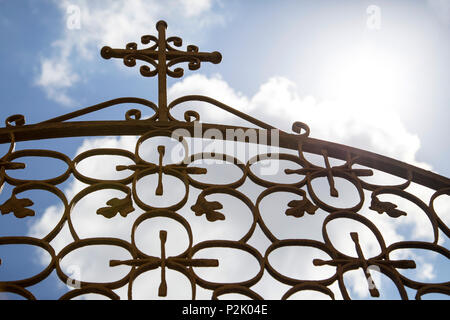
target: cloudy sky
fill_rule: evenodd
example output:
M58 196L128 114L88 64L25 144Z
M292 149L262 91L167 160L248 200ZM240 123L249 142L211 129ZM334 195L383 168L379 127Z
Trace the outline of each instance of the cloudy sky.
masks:
M138 42L142 34L156 34L155 23L163 18L168 24L167 34L182 37L184 45L195 44L203 51L220 51L223 57L219 65L204 64L196 73L186 70L184 78L168 81L169 100L188 94L204 94L289 132L293 121L303 121L311 127L311 136L372 151L423 167L445 176L450 176L447 145L450 92L450 2L445 0L401 1L215 1L211 0L135 1L16 1L0 0L0 57L2 101L0 115L3 119L12 114L24 114L28 123L35 123L116 97L135 96L157 102L156 79L141 78L137 68L126 68L121 61L102 60L99 53L103 45L122 48L129 42ZM1 217L5 222L0 225L1 236L24 234L42 237L62 212L55 196L42 195L36 206L37 217L17 221L9 215ZM112 219L106 227L98 216L83 219L83 215L95 212L94 201L107 201L110 192L81 201L76 216L84 237L112 235L129 240L129 230L138 213L124 226L122 220ZM368 216L386 229L387 241L410 240L429 240L422 214L410 213L407 220L394 222L371 212ZM55 140L45 141L45 148L60 150L71 157L94 147L121 148L134 151L135 137L111 138L70 139L65 145ZM286 233L279 238L303 237L321 240L321 236L313 233L315 225L318 232L325 216L324 212L315 219L276 221L272 227ZM416 259L425 261L415 276L425 281L448 280L448 269L438 257L434 265L425 263L426 257L415 254ZM50 290L56 282L51 276L46 282L31 289L38 296L53 298L65 291L65 287ZM70 259L80 267L84 279L106 273L87 264L88 253ZM109 176L114 170L114 163L107 167L95 161L84 166L84 173ZM203 108L202 121L235 123L237 119ZM31 270L41 270L46 257L34 254L25 265L16 254L17 271L29 265ZM54 165L29 161L29 172L15 174L29 177L34 164L40 179L52 172ZM270 292L271 280L266 278L254 291L279 299L288 287ZM352 297L367 298L367 291L358 286L357 275L349 277ZM62 187L69 199L86 186L81 183L69 181ZM124 113L119 108L100 113L96 119L122 119ZM285 270L287 274L328 275L325 267L320 270ZM262 234L256 234L252 243L264 252L267 241ZM245 190L254 203L261 189L248 185ZM219 223L224 236L242 235L230 221L231 234ZM126 267L117 267L110 275L117 280L127 272ZM53 245L61 247L68 241L68 234L62 234ZM448 222L450 204L444 200L442 218ZM344 251L353 245L349 239L338 240ZM412 186L426 200L431 191ZM17 145L17 149L32 148L38 145L28 142ZM218 234L209 224L205 239ZM230 213L242 205L229 200ZM189 222L199 228L206 223L204 219ZM387 297L396 297L386 280ZM312 232L302 234L306 220ZM2 203L8 199L6 186L1 196ZM157 284L158 276L144 275ZM146 281L143 288L136 288L136 292L144 294ZM194 203L199 191L191 191ZM275 201L265 200L269 209ZM200 297L208 297L208 292L199 292ZM119 260L127 256L116 251ZM287 258L299 253L285 252ZM368 250L376 251L368 240ZM350 196L340 201L353 201ZM439 243L448 245L448 238ZM183 214L189 215L189 205ZM1 146L4 153L8 146ZM343 190L352 187L342 185Z

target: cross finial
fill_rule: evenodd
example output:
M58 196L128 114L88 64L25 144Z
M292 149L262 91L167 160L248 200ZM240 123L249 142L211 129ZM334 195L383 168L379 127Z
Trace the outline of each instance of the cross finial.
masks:
M137 49L137 44L133 42L127 44L125 49L113 49L107 46L101 48L101 56L106 59L115 58L122 58L126 66L131 67L136 66L136 60L141 60L149 63L152 67L146 65L140 66L140 74L146 77L152 77L158 75L158 116L160 121L168 121L167 96L167 86L166 81L167 75L173 77L178 78L183 76L184 72L183 68L176 68L172 70L169 68L179 63L188 62L188 66L190 70L196 70L200 68L201 62L211 62L215 64L220 63L222 58L220 52L199 52L198 46L188 45L186 51L182 51L174 48L169 44L172 43L176 47L181 47L182 43L182 39L178 37L170 37L166 39L166 33L167 23L164 21L157 21L156 28L158 32L158 37L150 35L145 35L141 37L141 42L146 45L155 42L149 48L143 49Z

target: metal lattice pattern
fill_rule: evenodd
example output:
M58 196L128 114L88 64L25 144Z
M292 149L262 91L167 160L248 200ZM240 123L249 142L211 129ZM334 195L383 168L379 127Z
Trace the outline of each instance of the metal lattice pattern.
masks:
M438 244L442 236L450 237L450 230L435 211L434 200L441 195L450 195L450 180L407 164L362 150L309 138L309 127L297 121L293 126L294 135L278 130L280 147L295 150L298 154L280 153L274 158L296 164L299 169L286 169L283 174L299 178L294 182L274 182L255 173L252 166L258 162L273 158L275 154L260 154L244 163L230 155L192 154L182 136L178 140L184 150L185 158L177 163L166 164L162 161L167 155L164 145L154 145L159 162L149 162L141 156L140 148L148 140L155 137L172 137L175 129L183 129L192 134L201 117L196 111L186 111L182 122L170 114L179 105L186 102L204 102L233 114L259 127L258 132L267 139L258 143L270 145L271 141L268 132L274 128L213 99L201 96L188 96L180 98L167 105L165 76L182 77L182 69L169 70L175 63L188 62L191 70L199 69L201 61L218 63L221 58L219 53L201 53L196 46L188 46L187 52L176 50L169 45L181 46L181 39L174 37L165 39L166 23L158 22L159 37L145 36L141 39L143 44L156 43L148 49L138 50L135 43L128 44L126 49L102 48L103 58L122 58L126 66L134 66L137 58L150 64L154 69L143 65L140 70L142 76L159 76L159 106L147 100L136 98L122 98L106 102L34 125L25 125L24 116L15 115L6 119L6 127L0 130L0 142L10 142L10 149L0 160L0 183L15 186L9 199L0 205L2 215L11 214L20 219L32 219L37 214L29 207L33 205L31 199L20 197L20 193L31 190L44 190L59 198L64 209L61 219L51 231L42 238L24 237L0 237L0 245L25 244L39 247L48 252L51 258L46 269L30 278L0 282L0 291L13 292L29 299L35 298L27 288L43 281L54 271L62 282L68 283L73 280L64 272L61 263L68 254L87 246L103 245L120 247L128 252L131 259L109 261L109 267L128 266L130 271L118 281L104 283L80 281L79 286L61 297L65 299L88 293L97 293L116 300L120 297L112 290L127 287L129 299L133 299L133 284L136 278L150 270L160 270L159 296L166 296L171 289L167 284L165 272L169 269L179 272L187 278L191 285L191 297L195 299L197 286L211 290L213 299L228 293L237 293L256 299L264 298L253 290L266 272L279 282L290 287L281 298L285 299L302 290L317 291L335 298L330 286L337 283L343 299L350 299L344 279L344 273L362 268L367 279L367 289L372 297L380 296L379 289L371 281L371 266L391 279L403 300L408 298L406 288L417 290L416 298L431 292L450 294L450 282L432 284L411 280L398 270L416 268L415 260L408 259L392 259L392 252L401 249L424 249L450 258L450 251ZM127 240L116 238L82 238L77 231L72 218L72 209L87 196L99 190L117 190L124 195L99 204L95 213L107 219L122 216L124 220L139 210L130 231L132 237ZM395 195L416 205L427 218L433 233L433 241L403 241L386 244L382 231L362 212L365 204L369 203L372 212L398 219L410 213L397 208L396 203L381 200L382 195ZM134 152L121 149L98 148L83 152L72 159L63 153L50 150L13 150L17 141L99 135L139 135ZM187 218L179 210L187 210L193 216L202 218L205 228L227 219L228 215L220 201L209 201L208 196L224 194L244 203L251 215L251 223L241 239L198 241ZM264 200L277 193L293 194L297 198L271 214L303 219L308 215L326 214L322 224L322 240L282 238L276 236L261 214L261 207ZM195 258L196 253L206 248L228 248L244 251L256 259L259 269L252 278L236 283L217 283L203 278L195 272L196 268L219 268L221 263L217 257ZM313 259L315 267L329 266L335 268L334 275L322 280L301 280L286 276L271 263L270 255L277 250L286 247L316 248L326 254L330 259ZM166 244L171 235L167 230L159 230L160 255L156 256L143 252L136 243L135 233L144 222L159 217L170 219L181 225L188 238L188 245L179 255L169 256L166 252ZM339 235L351 239L354 245L354 254L350 256L335 247L327 230L329 224L340 219L348 219L367 227L377 240L381 251L375 256L368 256L360 242L360 235L356 232ZM44 180L30 180L14 178L9 174L13 170L22 170L26 167L19 159L30 156L55 158L67 164L67 170L55 178ZM92 178L82 174L77 167L81 161L100 155L117 156L130 162L115 166L116 170L129 172L127 177L113 181ZM142 198L137 187L141 180L150 176L157 176L156 197L172 193L164 183L163 176L170 176L182 182L185 192L178 202L166 207L158 207ZM124 121L66 122L79 116L124 103L139 104L154 111L154 116L141 121L141 112L133 108L126 113ZM241 171L240 178L226 184L218 184L201 181L198 177L208 173L207 169L193 164L196 159L212 158L224 160ZM318 196L314 181L325 177L330 196L336 198L342 196L335 179L344 180L353 186L358 199L353 206L344 208L328 203ZM405 179L403 183L393 186L374 185L363 178L374 175L372 168ZM427 204L407 190L413 182L435 190ZM84 189L69 199L59 186L71 179L75 179L87 185ZM67 225L73 241L58 252L50 244ZM250 241L258 227L271 243L262 253ZM262 189L254 200L245 194L242 186L250 181ZM249 129L215 124L202 124L202 130L214 128L224 133L228 129ZM323 158L323 167L308 160L308 154L317 154ZM342 165L332 166L330 159L344 160ZM193 189L199 190L194 200L190 195Z

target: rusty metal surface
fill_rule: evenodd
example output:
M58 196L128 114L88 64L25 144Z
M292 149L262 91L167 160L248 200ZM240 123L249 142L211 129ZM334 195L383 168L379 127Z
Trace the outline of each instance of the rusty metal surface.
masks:
M166 76L180 77L184 74L181 68L171 69L175 64L187 62L190 70L197 70L202 62L220 63L221 55L217 52L200 52L196 46L187 46L187 51L177 50L183 44L179 37L165 37L167 24L161 20L157 25L158 37L148 35L141 38L143 45L152 45L145 49L138 49L135 43L128 44L125 49L102 48L102 58L121 58L127 67L135 66L138 59L150 65L140 66L140 74L146 77L158 76L158 104L139 98L121 98L105 102L36 124L26 125L24 115L14 115L5 120L6 126L0 129L0 143L10 143L9 149L0 159L0 185L8 184L14 187L9 199L0 205L1 215L12 214L19 219L33 219L36 214L30 207L34 204L31 199L19 197L21 193L30 190L44 190L59 198L64 207L64 214L54 228L44 238L0 236L0 245L25 244L39 247L48 252L51 258L47 267L41 272L26 279L0 282L0 291L15 293L29 299L36 298L27 288L44 281L54 270L63 284L71 280L60 265L62 259L73 251L87 246L106 245L121 247L130 253L131 260L110 260L110 268L125 265L132 268L121 280L105 283L80 281L80 286L63 295L60 299L70 299L88 293L95 293L114 299L120 298L113 290L125 287L131 300L134 279L149 270L160 270L159 296L166 296L169 289L166 279L166 269L175 270L185 276L191 284L191 297L195 299L197 286L213 291L210 298L216 299L227 293L236 293L255 299L265 298L252 289L267 272L276 280L290 287L281 298L286 299L303 290L318 291L334 299L335 295L329 287L337 283L343 299L351 299L343 277L347 271L362 269L367 279L369 292L372 297L380 296L379 288L370 284L371 274L370 266L375 266L395 284L401 298L408 299L406 288L416 289L416 300L428 293L450 294L450 282L436 283L416 282L399 273L399 269L415 269L417 264L412 260L393 260L391 252L400 249L422 249L441 254L449 260L450 252L438 243L442 236L450 237L450 230L435 211L434 202L437 197L450 194L450 179L390 158L359 149L310 138L308 125L298 122L293 124L293 134L278 130L280 147L297 151L297 155L280 153L277 158L297 164L301 169L286 169L284 174L299 177L295 183L283 183L266 180L253 172L252 165L265 157L260 155L243 163L236 159L230 159L243 173L237 180L225 185L201 182L196 177L207 173L207 169L188 165L199 155L192 155L186 147L187 161L171 164L162 163L167 151L162 145L154 146L160 160L154 164L141 158L139 148L147 140L154 137L170 137L174 130L182 128L193 134L195 124L200 122L200 115L194 111L185 112L184 121L175 119L171 112L182 102L204 102L234 115L257 127L268 139L257 143L271 145L269 131L275 128L216 100L202 96L186 96L167 104ZM112 198L106 203L99 203L96 214L108 219L120 215L125 219L138 208L144 212L134 221L129 241L116 238L81 238L74 227L71 212L77 203L92 192L109 189L118 190L124 194L122 198ZM222 203L208 200L208 195L225 194L240 200L250 210L252 223L242 238L237 240L211 240L198 242L187 219L177 212L188 204L191 187L201 191L189 209L192 215L204 218L205 226L228 218ZM397 204L380 200L380 196L389 194L406 199L421 209L432 229L432 241L402 241L386 244L382 231L365 215L361 214L363 205L369 203L372 212L398 219L410 213L397 209ZM305 214L315 216L320 209L327 214L322 226L322 241L307 239L279 239L265 222L260 211L263 200L278 191L298 195L299 200L294 200L274 214L304 219ZM13 151L17 142L55 138L102 136L107 135L140 135L134 153L126 150L101 148L85 151L72 159L64 154L53 150L29 149ZM216 268L221 264L216 257L194 258L195 253L206 248L232 248L245 251L258 261L259 269L253 278L237 283L217 283L205 280L193 268ZM284 275L268 261L270 254L278 249L292 246L317 249L327 254L331 259L313 259L314 266L331 266L335 268L334 276L318 281L295 279ZM172 235L165 230L159 232L161 256L150 256L137 248L134 231L144 222L155 217L164 217L178 222L187 233L189 241L187 248L178 256L166 256L166 241ZM365 226L373 233L381 249L377 256L368 257L361 246L359 233L342 234L354 243L354 256L348 256L334 247L327 230L327 224L340 219L349 219ZM155 174L158 178L155 196L171 193L165 189L162 177L168 175L180 180L185 187L185 194L180 201L170 206L161 208L140 198L135 187L142 178ZM83 175L76 166L83 160L98 155L120 156L131 160L132 164L117 165L116 170L129 172L128 177L116 181L95 179ZM58 159L67 165L67 170L57 177L45 180L31 180L14 178L9 174L13 170L24 170L25 164L19 159L32 156ZM343 195L336 185L336 178L347 180L356 190L359 200L351 207L341 208L324 201L318 196L313 181L320 178L325 179L331 197L337 198ZM141 120L141 111L134 109L125 112L125 120L107 121L68 121L100 110L127 103L140 104L155 113L149 119ZM378 185L367 182L364 178L373 175L373 168L406 180L398 185ZM68 226L73 241L57 253L50 243L57 236L64 226ZM70 179L76 179L86 184L86 188L69 199L59 186ZM271 243L265 252L261 252L248 242L258 226ZM407 190L413 182L435 190L427 203ZM263 189L253 201L240 189L249 180ZM227 129L248 129L243 127L202 123L202 130L213 128L225 133ZM307 153L319 155L323 158L323 167L308 160ZM330 159L342 159L344 164L332 166ZM203 153L201 158L209 158L211 154Z

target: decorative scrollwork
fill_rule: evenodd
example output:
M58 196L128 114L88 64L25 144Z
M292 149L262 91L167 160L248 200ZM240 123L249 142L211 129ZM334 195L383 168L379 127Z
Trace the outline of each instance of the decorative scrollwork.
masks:
M5 121L5 125L8 126L21 126L25 125L25 118L23 115L17 114L15 115L9 116ZM12 124L13 123L15 124Z
M47 150L22 150L9 153L2 158L2 172L9 184L16 186L11 196L0 207L2 214L12 212L19 218L36 215L34 211L28 208L34 202L30 199L15 196L26 190L42 189L54 193L62 200L64 215L44 239L0 237L0 244L25 243L39 246L55 257L48 267L35 277L26 280L0 282L0 290L16 293L30 299L36 298L26 289L44 278L54 269L62 282L71 280L58 261L63 261L68 254L85 246L105 245L122 247L130 253L130 259L110 259L110 267L127 266L131 269L124 277L105 283L79 281L80 287L63 295L60 299L67 299L89 293L96 293L115 299L120 298L113 290L129 285L128 297L133 298L133 284L145 273L160 268L161 280L156 292L161 296L166 296L172 292L168 281L167 268L185 275L191 285L193 299L196 285L212 291L213 300L226 293L235 293L256 299L264 298L261 294L252 290L253 285L261 281L262 272L266 269L275 280L290 286L281 298L286 299L301 291L317 291L333 299L338 295L346 299L352 298L344 281L345 273L361 268L366 276L368 291L373 298L381 295L381 289L372 283L374 268L392 280L403 299L408 298L405 287L417 290L416 299L430 292L448 293L448 283L431 284L414 281L399 273L399 269L415 269L420 268L413 259L392 260L390 255L397 250L419 248L436 252L450 259L449 250L437 244L439 231L448 232L447 227L434 211L434 200L441 195L448 194L448 188L440 189L432 196L428 205L398 186L379 187L373 191L371 185L363 185L358 177L372 175L372 170L363 168L352 168L358 158L358 154L347 154L347 161L341 166L331 166L324 148L318 150L325 163L323 167L310 163L304 156L303 144L307 141L298 136L292 146L300 155L280 154L271 161L288 161L302 168L284 170L284 174L304 176L298 181L292 184L267 181L257 176L252 170L252 164L269 156L260 155L245 164L228 155L190 154L185 141L179 138L185 157L181 163L162 163L167 151L164 145L156 144L157 164L142 159L140 152L144 142L153 137L171 137L171 131L167 129L151 129L137 140L135 152L118 149L95 149L86 151L71 159L58 152ZM370 219L360 214L364 200L363 191L371 192L370 209L395 218L406 216L407 212L398 209L396 203L379 200L380 195L391 194L410 201L424 211L433 228L434 238L433 242L395 242L387 246L380 231ZM110 198L105 205L97 205L96 213L110 219L120 214L125 219L136 219L133 225L131 243L114 238L91 238L79 239L77 227L73 223L71 212L82 199L97 191L111 189L121 191L126 195ZM252 214L250 226L240 240L209 240L195 243L190 221L176 211L188 204L190 188L201 190L189 207L197 218L205 214L205 222L224 223L229 220L224 201L209 201L206 197L210 195L225 194L243 202ZM286 206L281 205L275 215L298 218L304 217L306 213L315 217L322 208L321 216L328 211L322 226L323 242L305 239L278 239L261 213L262 207L268 203L265 199L277 199L279 193L288 194L299 197L288 201ZM221 261L217 256L210 259L195 257L196 253L209 248L227 248L246 252L255 258L261 268L248 279L233 284L210 281L194 270L201 267L221 268ZM312 261L315 268L335 267L335 274L321 280L310 281L289 277L280 272L270 259L276 251L293 246L322 250L329 258L316 258ZM180 223L187 232L189 241L187 249L174 257L167 254L168 242L171 238L170 231L159 229L160 255L148 255L140 250L136 242L136 231L143 222L160 216ZM335 247L329 235L328 224L339 219L349 219L364 225L374 234L382 251L373 256L366 252L358 232L352 232L341 235L353 241L355 255L348 256ZM158 208L140 198L136 190L138 181L152 173L158 176L155 194L160 196L168 192L163 186L162 176L166 174L180 179L186 189L186 194L178 203L162 208ZM5 170L25 168L22 164L12 160L35 155L59 159L67 164L68 169L58 177L38 181L13 178L5 174ZM350 209L337 208L320 200L311 181L318 177L325 177L332 197L340 186L333 181L337 176L351 183L360 195L360 203ZM129 159L132 164L119 164L114 168L118 171L131 171L130 175L116 180L100 180L83 175L77 167L80 162L92 157L102 155L115 156ZM205 168L192 166L192 162L199 158L205 160L220 159L228 161L242 171L242 176L230 183L222 185L197 181L194 176L210 172ZM68 203L59 187L70 176L88 185ZM56 255L49 243L67 222L73 240ZM272 244L262 253L248 243L258 225ZM247 180L262 188L255 203L237 189L242 187ZM125 121L139 121L140 113L130 109ZM329 287L334 283L338 283L338 294ZM135 213L137 206L146 213Z
M16 218L34 217L19 221L11 215L2 218L22 222L45 222L44 234L37 236L30 232L25 236L0 235L0 246L27 245L45 251L48 256L42 271L29 277L0 280L0 292L15 293L27 299L36 299L33 287L54 272L60 281L75 288L61 295L59 299L70 299L92 293L115 299L124 298L122 288L129 299L136 297L137 284L146 274L156 271L160 276L158 288L150 291L164 297L177 292L171 285L169 273L175 272L186 281L191 299L195 299L199 287L216 299L226 294L238 294L254 299L263 299L268 292L262 289L268 278L282 284L278 298L288 299L301 292L312 291L333 299L354 297L345 277L355 270L364 271L363 290L372 297L381 297L384 289L373 282L376 271L391 281L402 299L408 299L411 291L417 300L430 293L449 294L450 283L445 280L438 283L420 282L402 270L420 271L422 261L411 252L421 250L450 259L450 252L446 247L450 232L443 215L434 206L438 198L450 194L450 179L398 161L362 150L310 138L310 128L304 123L295 121L289 134L212 98L196 95L180 97L167 105L166 76L181 77L183 68L169 69L179 63L187 61L189 69L197 70L202 62L218 63L222 59L218 52L206 53L191 45L184 52L175 48L183 46L181 38L165 36L167 24L161 21L157 23L158 36L144 35L140 41L149 48L139 49L136 43L128 43L125 49L102 48L103 58L121 58L128 67L135 66L138 59L147 63L140 68L142 76L159 76L158 105L140 98L122 98L108 101L33 125L26 125L24 116L14 115L6 119L4 128L0 128L0 142L9 144L8 150L0 159L0 187L7 186L0 208L2 216L12 212ZM182 104L199 102L225 111L257 127L257 133L268 138L268 130L275 130L284 153L258 151L243 160L233 154L190 150L186 137L176 129L192 134L200 123L200 113L190 110L184 112L184 119L176 119L171 113ZM73 158L56 150L30 149L14 150L17 141L106 135L138 135L131 146L112 148L106 147L84 150ZM106 258L109 281L75 279L64 266L74 252L94 246L122 251L125 256ZM67 121L123 103L145 106L154 114L143 121L141 110L129 109L122 121ZM65 169L59 175L39 180L27 176L29 168L18 159L27 157L51 158L61 162ZM426 222L430 227L426 240L416 240L414 235L403 235L400 241L384 230L386 221L400 224L418 214L422 228ZM83 171L81 162L100 156L120 158L117 162L107 162L111 167L105 180ZM406 180L398 185L372 184L362 179L374 175L374 169ZM97 228L92 228L93 235L85 236L84 229L93 220L109 226L117 222L120 229L114 236L99 235ZM23 192L39 190L55 195L59 203L49 213L39 206L40 198ZM144 143L153 138L173 139L184 159L167 161L170 151L163 142ZM289 164L272 175L258 174L257 169L266 160L274 164ZM313 251L283 264L277 259L290 249ZM287 264L290 268L311 267L317 277L309 279L303 270L294 276L279 266ZM427 200L410 186L414 183L433 189L434 193ZM201 124L218 131L251 129L221 124ZM238 266L237 279L229 280L230 272L223 271L227 265ZM344 221L354 224L351 231L331 227ZM86 224L77 223L79 206L86 215ZM308 160L312 153L321 157L320 165ZM220 160L219 175L208 163ZM159 225L154 230L148 225L165 220L170 227ZM227 279L211 279L205 268ZM271 140L258 139L255 144L270 146ZM100 259L99 255L90 256L89 265ZM344 201L348 195L356 199L351 205ZM6 258L2 257L0 273L6 267ZM342 165L333 165L332 158L344 161ZM385 195L401 200L381 201ZM145 151L155 156L151 161L145 158ZM232 258L234 254L244 255L248 259ZM106 161L100 160L100 166L107 171ZM238 172L236 176L228 173L229 167ZM22 173L19 177L12 176L10 170ZM98 201L98 192L107 196ZM224 143L235 144L232 138ZM366 245L368 237L374 241ZM205 161L204 167L197 160ZM144 241L139 235L142 230Z

